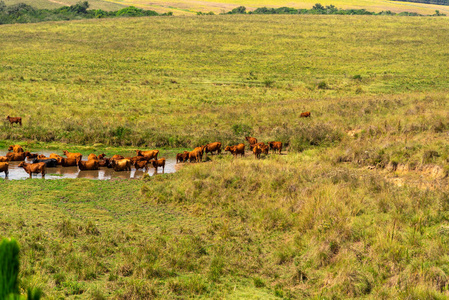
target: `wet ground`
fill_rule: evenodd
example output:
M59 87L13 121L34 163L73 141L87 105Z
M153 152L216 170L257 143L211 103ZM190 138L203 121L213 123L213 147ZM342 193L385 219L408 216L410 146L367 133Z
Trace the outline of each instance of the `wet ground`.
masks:
M47 168L45 179L81 178L95 179L99 180L118 179L122 179L141 178L146 173L141 169L137 171L133 167L131 171L126 171L116 172L110 168L102 167L98 170L92 171L80 171L78 167L66 167L58 166L55 168ZM11 161L9 164L9 175L5 179L12 180L21 180L29 178L29 174L25 172L24 168L18 167L21 161ZM176 158L166 158L166 163L164 173L175 173ZM30 151L33 153L43 154L48 157L52 153L63 154L56 151L42 150L38 151ZM151 176L156 175L155 170L151 165L147 173ZM41 174L33 174L32 178L42 178ZM0 150L0 156L6 155L7 150ZM157 174L162 174L162 170L159 166ZM0 172L0 178L5 178L5 174ZM25 162L32 162L29 160L25 160Z

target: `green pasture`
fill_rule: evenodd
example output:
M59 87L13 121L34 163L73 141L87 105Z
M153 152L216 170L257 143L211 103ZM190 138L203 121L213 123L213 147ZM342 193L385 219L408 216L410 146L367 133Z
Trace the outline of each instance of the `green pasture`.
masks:
M235 160L229 156L218 157L207 163L188 166L173 174L160 175L142 180L97 181L93 180L41 180L7 181L0 179L0 237L15 237L21 245L21 289L40 288L47 299L177 299L184 298L221 299L333 299L338 298L401 299L444 299L447 295L447 253L449 245L447 219L447 189L426 191L411 187L396 187L372 171L352 168L347 165L334 165L331 159L319 151L308 151L302 154L274 155L258 160L249 157Z
M172 153L219 140L224 145L241 143L248 134L264 142L275 140L284 142L283 155L269 155L257 160L251 155L236 159L227 154L212 157L205 163L183 165L178 172L133 180L99 181L80 179L8 181L0 175L0 237L15 237L21 245L21 291L40 287L48 299L255 299L444 299L448 297L448 157L447 133L449 129L447 17L439 17L218 15L107 19L0 26L0 150L17 142L28 150L45 149L115 154L140 149L158 149ZM6 115L23 117L23 127L8 126ZM311 118L298 118L303 111L311 111Z
M10 127L5 120L1 128L0 138L21 141L59 142L86 145L99 143L116 146L178 147L193 147L209 141L219 140L228 143L239 142L246 134L254 134L263 139L277 138L278 129L337 121L342 117L329 107L341 99L381 99L395 95L442 92L448 89L446 61L447 52L445 32L448 26L445 18L416 17L318 16L200 16L196 17L162 17L2 26L2 42L0 46L0 85L1 115L23 116L23 128ZM342 123L360 123L360 118L348 107L348 117ZM297 119L301 111L312 111L313 121ZM285 137L283 141L288 143L291 137Z

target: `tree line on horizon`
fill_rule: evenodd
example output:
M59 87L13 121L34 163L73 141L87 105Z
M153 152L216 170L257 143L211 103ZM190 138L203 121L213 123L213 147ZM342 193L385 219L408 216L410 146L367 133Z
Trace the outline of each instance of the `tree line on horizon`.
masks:
M79 2L74 5L61 7L54 9L38 9L24 3L20 3L8 6L1 0L0 1L0 24L31 23L50 21L57 21L83 19L126 17L161 16L172 16L172 12L160 14L155 11L142 9L132 6L126 7L117 11L105 11L101 9L89 10L90 5L87 1ZM245 6L240 6L230 11L222 14L305 14L328 15L387 15L410 16L424 16L415 12L407 12L395 13L391 11L371 12L364 9L340 9L332 5L324 6L318 2L310 9L297 9L289 7L271 8L264 7L258 8L253 11L247 11ZM449 0L417 0L411 2L436 1L444 1L449 2ZM446 16L437 10L432 16ZM198 15L214 15L214 12L205 13L197 12Z
M340 9L332 5L323 6L321 3L317 3L310 9L297 9L289 7L271 8L264 7L258 8L253 11L247 11L245 6L240 6L224 14L303 14L326 15L387 15L410 16L425 16L415 12L407 12L395 13L389 10L387 11L382 11L377 13L368 11L365 9ZM445 16L445 14L441 14L437 9L432 16ZM449 1L449 0L435 0L438 1ZM426 0L429 1L434 1L432 0Z
M145 10L132 6L126 7L117 11L105 11L101 9L91 10L87 9L90 7L88 1L78 2L76 5L66 6L54 9L38 9L24 3L20 3L7 6L3 0L0 0L0 24L27 23L32 23L50 21L57 21L83 19L102 18L127 17L155 16L166 15L172 15L172 13L160 14L155 11L149 10Z

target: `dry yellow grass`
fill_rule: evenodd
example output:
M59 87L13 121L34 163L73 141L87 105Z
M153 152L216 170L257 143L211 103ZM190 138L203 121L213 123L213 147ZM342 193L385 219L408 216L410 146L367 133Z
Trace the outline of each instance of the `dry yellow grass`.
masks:
M253 10L260 7L282 7L305 8L310 9L314 4L319 3L323 5L333 5L339 8L346 9L365 9L369 11L379 12L388 10L399 13L404 11L415 12L422 14L432 14L437 10L443 13L449 14L449 6L445 6L405 2L381 0L362 0L358 1L352 0L326 0L322 1L312 0L295 1L289 0L280 0L276 1L270 0L241 0L206 1L174 0L167 1L161 0L122 0L124 1L104 0L110 2L124 4L154 10L162 13L169 11L173 11L175 15L190 14L198 11L220 13L227 12L238 6L245 6L249 10Z

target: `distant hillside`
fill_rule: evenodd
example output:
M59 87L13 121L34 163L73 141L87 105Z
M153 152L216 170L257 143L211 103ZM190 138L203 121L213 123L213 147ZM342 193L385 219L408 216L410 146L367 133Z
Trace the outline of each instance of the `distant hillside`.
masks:
M274 8L283 7L303 8L311 9L317 2L325 6L329 5L333 5L341 9L364 9L375 12L385 11L389 10L396 13L405 12L415 12L424 15L431 15L437 10L444 14L449 14L449 8L434 4L427 3L435 3L448 0L435 0L411 1L416 2L426 2L424 3L416 3L395 1L383 0L326 0L322 1L316 0L241 0L205 0L201 1L181 0L174 1L156 0L123 0L119 2L124 5L135 6L140 8L154 10L160 13L165 13L171 11L176 15L194 14L199 11L204 13L213 12L216 14L227 12L239 6L244 6L250 11L262 7ZM115 0L105 0L104 2L115 2Z
M427 4L444 5L449 5L449 0L406 0L406 2L423 3ZM401 1L399 0L392 0L395 1Z
M39 9L51 9L58 8L64 6L68 6L73 5L79 2L79 0L4 0L4 2L7 6L19 3L24 3L32 6ZM101 9L106 11L110 11L119 10L129 5L124 5L102 0L89 0L90 9Z

